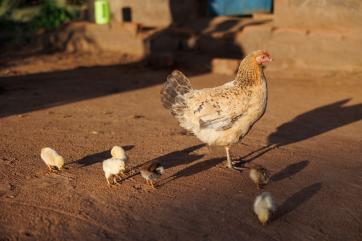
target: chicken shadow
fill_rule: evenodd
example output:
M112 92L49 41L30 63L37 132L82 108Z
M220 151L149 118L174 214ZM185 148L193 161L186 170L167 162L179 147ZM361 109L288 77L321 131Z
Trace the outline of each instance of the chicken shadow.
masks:
M340 127L358 121L362 119L362 104L357 104L348 106L344 106L352 99L344 99L339 101L313 109L309 111L297 116L293 119L279 126L275 132L271 133L268 137L268 145L258 149L242 157L240 161L242 163L251 161L276 148L284 146L311 138Z
M191 176L196 174L207 170L217 165L225 160L225 158L215 158L211 159L199 162L183 169L179 171L171 176L163 180L159 185L162 186L170 182L180 178L183 177Z
M322 183L318 182L306 187L295 193L290 197L283 202L277 209L273 216L273 221L281 218L296 209L304 203L311 199L314 196L319 192L322 186Z
M110 150L105 150L107 151L104 151L88 155L78 160L73 161L66 164L67 165L73 164L75 163L80 166L83 167L89 166L99 162L101 162L106 159L111 158ZM134 145L127 145L121 147L126 151L130 150L134 148Z
M276 173L271 176L271 180L275 182L280 181L284 179L289 178L301 171L309 164L309 162L308 160L305 160L295 163L289 165L280 171Z

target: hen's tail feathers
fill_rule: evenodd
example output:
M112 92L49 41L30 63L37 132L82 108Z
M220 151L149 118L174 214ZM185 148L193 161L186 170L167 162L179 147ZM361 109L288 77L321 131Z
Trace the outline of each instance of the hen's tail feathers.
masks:
M177 115L178 110L183 108L185 106L185 102L183 96L184 95L192 90L191 84L188 78L181 72L177 70L174 70L167 78L167 80L163 87L161 91L161 100L163 104L163 105L166 109L170 109L173 115Z

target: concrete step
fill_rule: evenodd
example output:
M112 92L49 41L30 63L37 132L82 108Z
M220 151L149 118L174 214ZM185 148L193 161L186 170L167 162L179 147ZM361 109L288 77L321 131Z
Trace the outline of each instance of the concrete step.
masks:
M99 25L87 22L75 22L58 31L55 35L50 36L50 43L54 48L64 50L71 52L76 51L106 51L119 52L119 53L142 57L146 56L149 50L145 40L150 32L141 32L140 27L136 24L128 23L124 24L118 23L113 23L109 25Z
M360 32L348 31L344 32L335 30L328 31L315 29L315 30L295 28L279 28L267 26L254 26L243 29L245 30L238 33L235 38L235 44L239 46L246 52L250 52L256 49L267 49L273 55L274 64L278 64L281 67L287 68L291 67L312 68L331 70L339 69L352 70L361 68L362 64L362 60L361 56L362 52L361 48L359 47L362 42L362 35Z

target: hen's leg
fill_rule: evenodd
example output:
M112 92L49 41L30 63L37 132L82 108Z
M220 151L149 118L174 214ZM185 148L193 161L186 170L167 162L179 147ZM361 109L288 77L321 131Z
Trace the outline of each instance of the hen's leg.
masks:
M212 151L210 146L208 145L207 144L208 153L211 153Z
M230 147L227 146L225 147L227 159L227 166L228 168L232 168L232 165L229 151Z

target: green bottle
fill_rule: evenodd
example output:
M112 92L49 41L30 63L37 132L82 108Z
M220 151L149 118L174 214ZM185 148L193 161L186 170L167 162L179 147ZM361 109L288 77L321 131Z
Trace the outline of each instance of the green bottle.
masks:
M110 21L110 8L108 0L95 0L94 5L95 22L98 24L108 24Z

